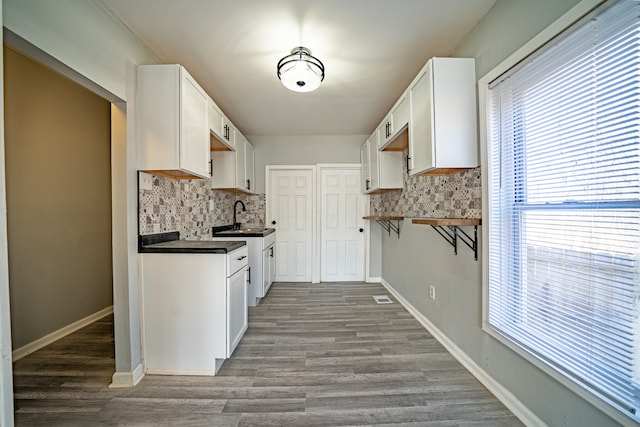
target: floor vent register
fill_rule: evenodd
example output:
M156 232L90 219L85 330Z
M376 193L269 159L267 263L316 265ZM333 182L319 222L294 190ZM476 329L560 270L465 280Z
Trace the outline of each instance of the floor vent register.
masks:
M373 297L377 304L391 304L392 302L392 300L386 295L375 295L377 296L373 296Z

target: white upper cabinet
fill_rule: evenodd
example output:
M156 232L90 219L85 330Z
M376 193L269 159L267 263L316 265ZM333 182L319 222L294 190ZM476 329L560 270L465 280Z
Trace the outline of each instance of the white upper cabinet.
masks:
M211 184L212 188L234 191L241 191L247 193L251 193L255 191L254 172L254 148L238 130L232 128L235 144L235 151L224 150L211 152L212 164L212 175Z
M403 188L403 172L402 165L403 153L399 151L379 151L377 148L380 135L380 130L376 129L369 139L365 142L361 148L361 152L363 191L365 193L376 193L387 190Z
M431 58L408 88L409 110L409 160L408 165L410 175L423 174L442 175L462 169L478 167L477 144L476 96L476 84L474 58Z
M248 192L255 193L255 151L253 145L251 144L245 138L245 173L246 187Z
M370 159L370 139L367 139L361 147L360 153L361 161L361 171L362 175L361 184L361 189L363 193L368 193L371 187Z
M210 148L208 114L208 95L188 73L182 66L175 64L162 65L145 65L137 67L137 81L136 104L138 151L138 169L156 174L179 178L209 178Z
M407 128L409 119L409 109L406 94L403 94L393 107L390 112L385 118L378 128L379 136L378 145L373 148L382 149L389 145L397 136Z
M211 142L211 149L214 151L232 151L236 149L235 135L236 129L234 125L228 120L224 114L211 99L209 99L208 118L210 132L213 138Z
M236 132L236 166L235 173L236 177L235 182L235 188L243 191L246 190L246 164L245 160L246 148L246 139L240 132Z

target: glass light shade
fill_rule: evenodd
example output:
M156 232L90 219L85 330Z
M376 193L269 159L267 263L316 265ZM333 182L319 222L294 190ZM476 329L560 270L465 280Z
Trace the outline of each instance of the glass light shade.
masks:
M277 69L278 75L284 86L293 91L302 92L309 92L317 89L320 85L324 78L324 67L321 61L311 55L311 53L308 49L301 47L292 49L291 54L283 58L279 61Z

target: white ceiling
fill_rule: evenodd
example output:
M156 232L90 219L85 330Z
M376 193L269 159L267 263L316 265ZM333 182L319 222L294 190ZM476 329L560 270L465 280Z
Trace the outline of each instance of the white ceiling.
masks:
M183 64L235 125L246 135L363 135L371 133L427 60L434 56L449 56L464 37L489 10L496 0L102 0L105 6L140 38L163 62ZM276 75L276 62L299 44L308 48L325 64L326 76L320 88L310 93L291 92L282 86Z

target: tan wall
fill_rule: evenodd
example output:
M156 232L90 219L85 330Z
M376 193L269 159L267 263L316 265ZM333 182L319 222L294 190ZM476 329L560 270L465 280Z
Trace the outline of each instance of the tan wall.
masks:
M111 204L110 150L110 104L87 90L12 50L4 47L5 141L8 219L9 277L13 349L18 348L100 310L112 305Z

